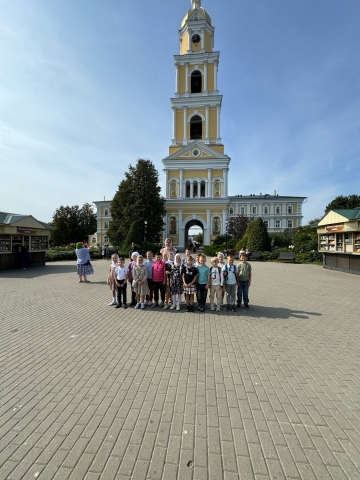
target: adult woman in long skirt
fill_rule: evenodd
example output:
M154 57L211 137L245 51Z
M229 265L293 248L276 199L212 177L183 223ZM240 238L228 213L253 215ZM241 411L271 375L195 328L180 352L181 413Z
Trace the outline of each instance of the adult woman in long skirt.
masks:
M77 266L77 273L79 277L79 283L89 283L89 280L87 280L87 275L93 275L94 271L90 261L90 254L89 252L91 247L88 247L87 243L80 242L76 244Z

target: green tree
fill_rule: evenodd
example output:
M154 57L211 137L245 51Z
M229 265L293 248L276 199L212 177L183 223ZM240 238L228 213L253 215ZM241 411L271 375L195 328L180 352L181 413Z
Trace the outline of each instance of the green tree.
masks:
M274 232L269 234L270 239L272 247L283 248L288 248L289 245L292 245L293 241L293 236L296 230L292 228L288 228L281 232Z
M127 248L133 242L141 243L145 238L145 226L144 221L147 220L146 237L147 241L154 241L158 240L159 233L163 231L163 218L166 213L165 204L165 199L160 195L159 174L150 160L138 159L136 166L129 166L129 170L125 174L125 178L121 182L111 204L112 221L107 232L108 237L113 245L123 245L123 248ZM136 234L136 238L130 238L131 229ZM123 243L130 242L125 246Z
M229 217L227 230L228 234L237 239L241 239L245 233L248 226L254 219L253 217L242 215L238 215L230 218Z
M317 250L318 246L318 239L317 230L309 225L305 226L297 229L292 238L292 243L294 246L296 252L308 252L312 251Z
M61 206L54 212L51 224L56 229L51 231L51 243L54 245L66 245L80 241L87 241L87 237L95 232L97 227L96 216L93 210L93 206L87 203L85 203L81 208L77 205L73 206Z
M325 209L325 214L327 214L330 210L339 209L351 209L355 208L360 207L360 195L352 194L353 195L346 196L340 195L338 196L327 205Z
M270 251L271 247L271 241L266 227L262 219L259 218L254 221L250 223L245 233L249 236L246 243L246 247L251 251Z
M199 234L195 235L194 240L199 243L202 244L203 244L203 234L201 231Z

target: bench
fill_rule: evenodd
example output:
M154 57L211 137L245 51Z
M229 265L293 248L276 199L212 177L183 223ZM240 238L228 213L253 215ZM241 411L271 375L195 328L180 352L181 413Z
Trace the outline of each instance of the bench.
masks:
M293 252L279 252L278 261L279 262L283 260L288 260L293 262L294 264L295 260L295 253Z
M261 261L262 255L263 254L259 251L254 251L250 253L252 254L248 257L248 260L257 260Z

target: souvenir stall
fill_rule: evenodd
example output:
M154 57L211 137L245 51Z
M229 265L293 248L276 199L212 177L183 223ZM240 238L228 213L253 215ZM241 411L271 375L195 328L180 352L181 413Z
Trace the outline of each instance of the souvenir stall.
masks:
M325 268L343 271L356 274L360 274L360 207L353 209L345 209L333 210L323 217L318 224L317 232L319 239L319 245L318 250L323 253L323 264Z
M39 221L31 216L0 212L0 270L16 268L26 268L29 266L45 265L45 253L49 245L50 232L53 227L48 224Z

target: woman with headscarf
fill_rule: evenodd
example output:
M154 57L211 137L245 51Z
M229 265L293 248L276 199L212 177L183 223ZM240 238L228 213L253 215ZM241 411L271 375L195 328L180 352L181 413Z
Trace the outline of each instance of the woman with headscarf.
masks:
M89 252L91 247L88 247L87 243L78 242L76 245L77 267L77 273L79 277L79 283L89 283L89 280L87 280L87 275L93 275L94 271L90 261L90 254Z

